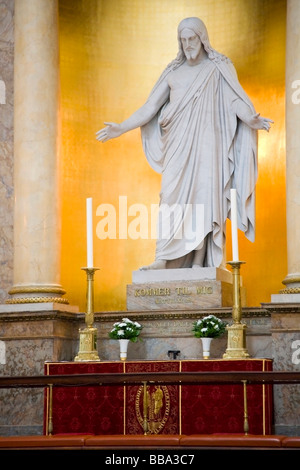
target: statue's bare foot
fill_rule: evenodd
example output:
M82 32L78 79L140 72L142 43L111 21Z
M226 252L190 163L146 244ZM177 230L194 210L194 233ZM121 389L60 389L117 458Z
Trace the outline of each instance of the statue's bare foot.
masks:
M152 264L138 268L141 270L148 270L161 269L165 269L166 267L166 260L157 260L152 263Z

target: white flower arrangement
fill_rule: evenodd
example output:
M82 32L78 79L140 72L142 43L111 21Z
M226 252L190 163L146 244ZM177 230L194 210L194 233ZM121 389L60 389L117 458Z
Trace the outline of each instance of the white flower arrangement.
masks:
M194 336L198 338L206 337L215 338L219 337L225 333L226 329L226 323L214 315L209 315L194 322L192 331L194 332Z
M109 333L109 337L112 339L128 339L132 342L136 342L137 341L143 327L137 322L135 321L131 321L131 320L127 318L123 318L121 322L115 322L112 329Z

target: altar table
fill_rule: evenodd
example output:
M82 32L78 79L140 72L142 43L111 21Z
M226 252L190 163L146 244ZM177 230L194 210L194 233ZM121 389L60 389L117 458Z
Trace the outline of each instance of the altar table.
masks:
M175 385L147 384L147 416L149 432L155 434L199 434L222 433L244 433L244 411L243 384ZM101 385L97 386L81 386L53 387L52 396L52 416L53 434L64 433L119 434L143 434L143 385ZM71 362L45 363L45 375L93 374L147 372L199 372L214 371L218 372L233 371L272 371L272 359L258 359L224 360L215 360L128 361ZM247 394L249 434L271 434L273 414L273 388L271 384L247 384ZM44 433L48 435L49 399L49 389L45 393L44 422Z

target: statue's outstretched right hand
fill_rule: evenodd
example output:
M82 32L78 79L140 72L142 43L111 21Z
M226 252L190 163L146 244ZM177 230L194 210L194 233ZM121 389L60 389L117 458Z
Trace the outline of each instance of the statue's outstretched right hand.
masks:
M106 127L96 132L96 139L99 141L105 142L113 138L119 137L122 134L121 125L117 123L111 122L105 122L106 126Z

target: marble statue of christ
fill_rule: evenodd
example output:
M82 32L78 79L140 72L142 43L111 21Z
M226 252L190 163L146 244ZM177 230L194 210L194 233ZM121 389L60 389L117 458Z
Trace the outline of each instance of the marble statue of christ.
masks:
M154 87L146 103L122 123L105 122L106 127L96 133L97 140L104 142L140 126L144 152L153 169L162 174L155 259L153 263L139 269L162 269L172 267L218 267L222 264L226 232L226 219L231 217L230 188L237 188L238 226L245 234L249 240L254 241L255 231L255 188L257 177L257 130L269 131L272 120L260 116L255 110L249 98L240 84L234 67L230 60L211 47L205 25L198 17L182 19L178 27L178 38L179 50L176 58L166 67Z

